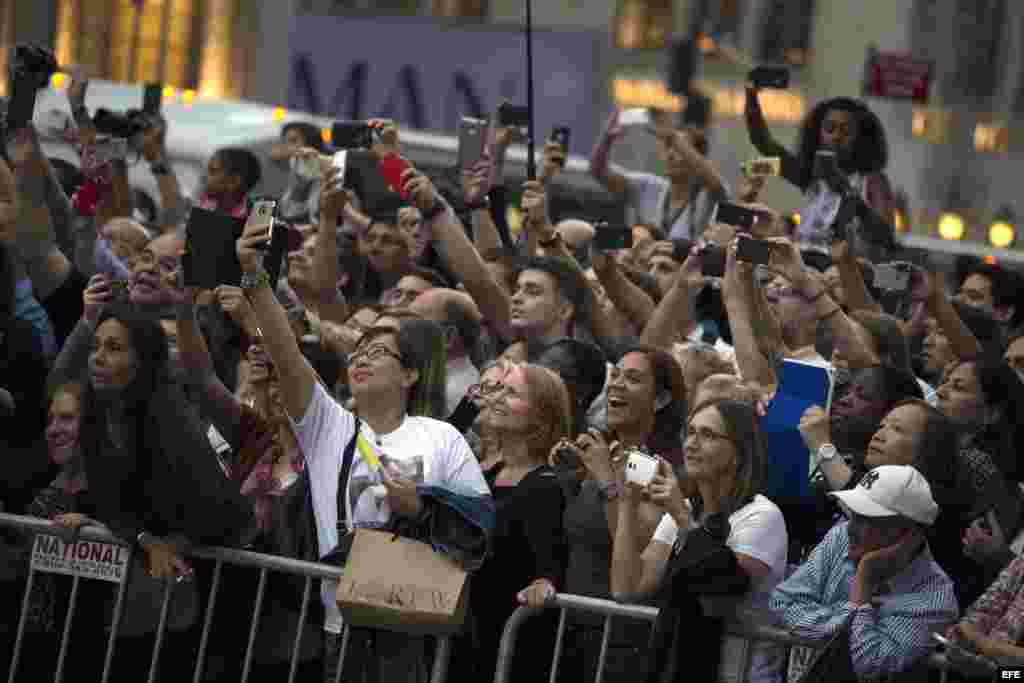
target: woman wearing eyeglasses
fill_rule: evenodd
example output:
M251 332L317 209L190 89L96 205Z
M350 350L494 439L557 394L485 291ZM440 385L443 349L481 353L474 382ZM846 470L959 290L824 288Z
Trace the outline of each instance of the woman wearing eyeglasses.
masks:
M270 238L265 229L248 225L235 246L244 274L242 283L263 333L263 341L279 374L281 401L305 459L316 528L317 560L343 551L348 529L420 526L428 515L451 526L433 525L437 529L457 529L461 537L444 545L470 548L461 559L468 569L477 569L493 523L493 501L476 460L462 435L452 426L431 417L444 413L445 361L443 332L435 322L403 319L396 328L375 326L366 332L348 359L349 387L359 409L358 416L339 405L323 387L302 354L262 266L262 248ZM345 679L356 679L372 664L382 680L427 681L425 640L418 636L351 628ZM323 581L322 593L326 616L325 680L334 681L340 652L342 620L335 603L335 582ZM348 197L328 174L322 199L322 220L338 220ZM351 463L344 478L344 462Z
M682 487L666 460L661 459L656 477L646 486L628 483L618 505L618 518L611 569L611 589L616 600L632 602L653 597L661 609L649 658L648 680L673 680L684 671L691 680L719 680L719 660L731 666L743 661L743 642L726 638L724 650L719 646L722 626L707 615L698 599L715 596L743 597L739 608L767 608L770 593L784 577L788 543L785 523L780 509L763 495L766 456L764 440L752 405L734 401L722 401L697 407L687 425L684 448L687 478ZM776 681L783 661L781 650L766 644L756 644L752 653L749 681ZM654 531L643 522L640 507L651 501L664 512Z

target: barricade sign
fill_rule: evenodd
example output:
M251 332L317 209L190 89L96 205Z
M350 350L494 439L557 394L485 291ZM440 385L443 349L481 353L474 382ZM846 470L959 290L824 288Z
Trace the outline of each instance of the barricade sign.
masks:
M129 550L125 546L101 541L81 539L72 541L67 541L58 536L46 534L37 534L34 541L31 559L31 566L34 571L62 574L117 583L123 582L127 575Z

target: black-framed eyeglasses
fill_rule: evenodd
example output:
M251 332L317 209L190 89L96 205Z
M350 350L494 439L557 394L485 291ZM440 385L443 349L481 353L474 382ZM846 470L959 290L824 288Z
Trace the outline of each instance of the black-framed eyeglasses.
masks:
M395 352L383 345L375 345L364 348L356 349L349 357L350 365L354 365L361 358L365 357L368 362L375 362L386 357L391 357L397 360L400 364L404 362L401 354Z

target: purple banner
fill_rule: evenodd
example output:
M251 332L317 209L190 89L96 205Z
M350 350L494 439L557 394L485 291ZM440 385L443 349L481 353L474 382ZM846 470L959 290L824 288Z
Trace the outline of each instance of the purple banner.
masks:
M415 129L454 132L462 115L480 117L493 111L502 99L526 105L525 44L522 31L507 29L461 29L424 21L387 18L372 19L307 15L294 18L291 30L290 74L288 108L341 119L390 118ZM547 137L554 126L571 125L573 153L585 153L594 140L596 121L605 114L594 110L596 53L599 37L594 33L541 31L534 33L534 58L536 111L535 122L538 142Z

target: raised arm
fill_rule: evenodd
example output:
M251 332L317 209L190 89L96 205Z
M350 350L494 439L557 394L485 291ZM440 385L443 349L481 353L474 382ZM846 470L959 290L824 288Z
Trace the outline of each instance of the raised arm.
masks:
M237 242L236 249L243 272L243 286L250 301L263 336L263 342L279 373L281 398L286 411L296 421L303 417L310 402L317 379L314 371L302 354L285 311L275 298L269 277L262 266L263 251L259 246L269 241L269 235L265 228L258 225L247 225L241 237Z
M199 389L200 410L209 417L217 429L231 444L238 444L238 430L241 420L241 407L238 401L216 375L206 342L195 319L195 290L189 289L186 292L186 301L177 306L178 335L178 351L188 382Z
M761 155L769 157L778 157L781 161L781 175L792 184L801 187L801 175L798 159L772 137L759 104L758 91L751 83L746 86L746 104L744 113L750 141Z
M169 161L165 144L167 128L164 120L155 120L141 135L141 147L143 156L149 164L159 189L161 213L158 220L161 232L166 233L175 232L184 220L190 204L182 195L178 180Z
M696 297L705 280L702 274L702 260L698 250L695 246L676 275L675 282L656 307L643 331L641 338L641 343L670 351L680 332L686 333L694 325Z
M626 318L635 325L637 329L642 330L654 313L656 307L654 301L639 287L632 282L622 271L614 259L605 253L595 251L592 256L592 264L595 272L608 297L618 310L625 314Z
M466 291L475 301L485 319L489 322L502 334L510 334L510 298L494 278L451 209L444 204L430 180L416 169L410 168L403 175L404 187L424 216L433 216L426 228L431 231L433 242L455 274L463 283Z
M626 182L624 176L610 165L610 153L612 145L624 136L624 129L619 122L620 110L616 109L610 116L605 128L594 147L590 158L589 171L591 175L609 190L612 194L623 195L626 191Z
M757 385L762 393L772 393L777 385L777 378L766 351L781 351L781 349L765 349L756 328L757 312L756 294L753 279L753 270L750 264L737 262L737 244L735 240L727 248L726 270L723 285L723 302L726 309L735 352L736 360L741 376L748 384Z
M967 326L963 323L952 302L946 295L946 287L945 274L941 271L931 272L927 280L927 290L926 307L928 311L935 319L940 329L949 341L952 349L957 358L962 361L968 361L977 358L982 350L981 344Z
M716 164L697 150L691 142L689 135L686 131L671 129L659 129L657 135L664 143L678 151L684 163L696 177L700 178L708 192L714 195L723 195L726 191L726 185Z
M847 241L840 241L832 245L832 259L838 270L846 301L846 307L848 311L867 310L882 312L882 308L870 295L859 265Z
M325 175L320 196L320 217L317 240L317 248L314 255L313 269L317 292L318 312L322 320L332 321L341 324L347 319L348 306L338 288L339 275L337 235L337 225L350 198L349 194L341 185L341 180L338 176L338 169L333 168Z

